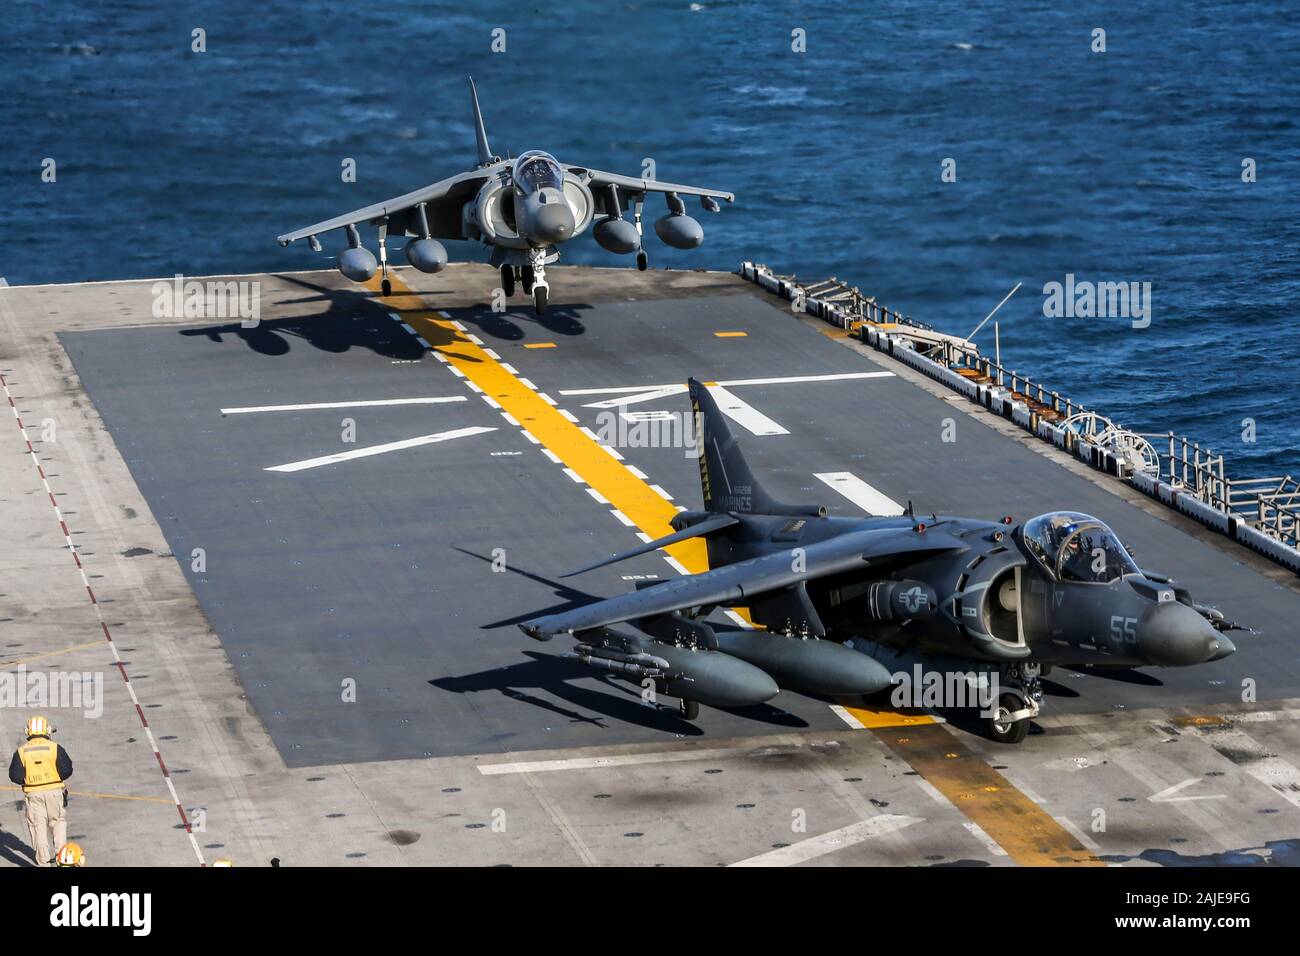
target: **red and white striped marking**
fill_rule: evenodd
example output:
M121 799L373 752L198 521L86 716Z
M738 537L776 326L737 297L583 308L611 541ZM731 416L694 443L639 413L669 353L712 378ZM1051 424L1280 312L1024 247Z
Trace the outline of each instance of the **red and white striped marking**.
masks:
M27 452L40 477L70 553L77 568L105 639L113 655L114 663L122 678L158 764L164 780L200 865L206 865L203 854L159 748L119 653L101 608L89 581L68 526L50 486L42 465L37 457L4 376L0 374L0 383L26 446Z

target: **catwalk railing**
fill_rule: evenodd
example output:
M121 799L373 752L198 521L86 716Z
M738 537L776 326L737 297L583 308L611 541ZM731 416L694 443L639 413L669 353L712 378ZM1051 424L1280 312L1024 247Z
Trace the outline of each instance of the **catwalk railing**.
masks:
M1228 477L1225 456L1173 432L1145 434L1128 431L1102 415L981 353L971 340L941 332L890 309L835 278L810 281L774 273L763 264L742 263L741 276L790 301L793 311L818 317L845 330L862 341L950 387L1098 468L1127 481L1134 487L1300 573L1300 482L1291 476L1245 479Z

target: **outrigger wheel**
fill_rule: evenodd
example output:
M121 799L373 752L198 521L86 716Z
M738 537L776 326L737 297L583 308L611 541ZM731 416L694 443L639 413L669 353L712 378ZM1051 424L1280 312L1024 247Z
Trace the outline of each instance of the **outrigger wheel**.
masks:
M684 699L679 699L679 712L682 717L690 722L698 719L700 706L698 702Z
M515 292L515 277L514 268L509 265L501 265L500 270L502 289L506 297L509 298L513 296Z
M389 279L385 278L381 282L381 295L385 297L390 296L392 291L391 283Z
M648 264L648 255L643 251L638 251L636 258L637 267L639 271L646 271Z

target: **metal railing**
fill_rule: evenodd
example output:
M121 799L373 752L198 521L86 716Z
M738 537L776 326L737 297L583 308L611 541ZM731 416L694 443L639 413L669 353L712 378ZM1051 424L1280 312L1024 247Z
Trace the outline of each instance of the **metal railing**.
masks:
M1067 422L1081 443L1093 442L1111 452L1124 454L1132 467L1213 509L1221 515L1244 522L1268 537L1294 550L1300 548L1300 481L1290 476L1247 479L1228 478L1224 454L1215 454L1189 438L1169 432L1153 434L1131 433L1090 409L981 353L973 342L939 332L877 302L875 298L833 277L803 283L794 275L778 275L760 264L744 265L741 273L751 268L754 281L762 281L760 273L786 284L782 291L792 298L798 288L808 299L829 305L847 314L846 329L855 325L864 341L866 326L902 326L889 332L907 340L907 327L930 333L909 340L915 351L961 376L1005 392L1005 397L1028 407L1038 418L1059 426Z

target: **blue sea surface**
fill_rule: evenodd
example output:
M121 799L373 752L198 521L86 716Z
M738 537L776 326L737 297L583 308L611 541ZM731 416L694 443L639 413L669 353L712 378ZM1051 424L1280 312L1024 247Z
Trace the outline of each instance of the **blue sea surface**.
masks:
M654 267L734 269L747 258L802 277L840 276L895 309L950 332L968 333L1018 281L1024 285L998 314L1005 362L1138 431L1183 432L1228 455L1228 472L1241 477L1300 472L1297 389L1300 187L1300 6L1292 3L861 3L623 2L509 3L391 2L383 4L225 0L219 3L11 3L0 39L0 210L0 272L11 284L329 268L337 237L320 253L275 245L276 234L422 185L473 165L473 136L465 76L476 77L494 151L546 148L564 161L634 174L652 157L659 178L716 186L738 194L719 216L701 215L707 240L691 253L647 242ZM1134 329L1131 319L1046 317L1043 287L1070 274L1080 281L1151 282L1151 325ZM611 265L621 262L586 236L563 248L564 261ZM481 246L455 243L453 259L485 259ZM57 182L41 182L43 158L57 160ZM356 159L357 183L341 182L343 159ZM205 30L207 52L190 51L194 29ZM956 182L941 182L942 162L956 160ZM1242 182L1245 158L1254 159L1258 181ZM490 51L495 28L505 30L505 52ZM1093 52L1093 30L1105 29L1106 52ZM1244 419L1254 420L1256 442L1243 441ZM805 53L792 50L794 30L806 37ZM991 352L992 325L979 338Z

